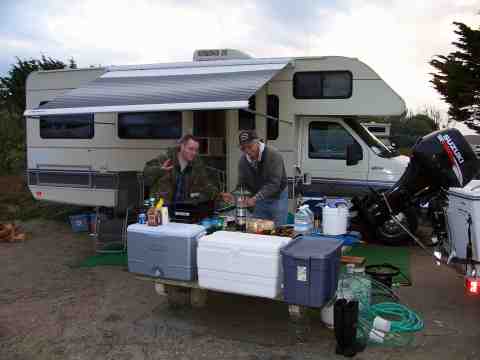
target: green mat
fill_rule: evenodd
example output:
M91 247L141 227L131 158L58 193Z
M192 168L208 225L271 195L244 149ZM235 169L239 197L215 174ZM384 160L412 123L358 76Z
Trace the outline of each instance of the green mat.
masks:
M101 254L95 255L87 258L75 267L85 267L108 266L128 266L127 252L121 252L123 253Z
M376 245L359 245L353 247L343 255L352 256L366 257L366 265L372 265L388 263L399 268L401 272L411 281L410 266L410 252L408 248L402 247L391 247ZM406 284L406 279L401 274L393 278L393 283Z

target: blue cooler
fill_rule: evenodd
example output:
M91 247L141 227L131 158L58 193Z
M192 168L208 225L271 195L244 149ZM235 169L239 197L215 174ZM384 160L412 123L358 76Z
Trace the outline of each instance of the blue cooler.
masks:
M127 227L127 244L128 270L131 272L161 278L188 281L196 280L198 272L197 267L197 242L199 238L205 234L205 227L193 224L171 223L159 226L151 226L136 223Z
M290 243L281 250L284 276L284 299L287 303L292 304L302 305L310 307L321 307L333 297L337 288L338 277L340 265L342 241L333 239L324 239L317 241L308 240L300 237Z

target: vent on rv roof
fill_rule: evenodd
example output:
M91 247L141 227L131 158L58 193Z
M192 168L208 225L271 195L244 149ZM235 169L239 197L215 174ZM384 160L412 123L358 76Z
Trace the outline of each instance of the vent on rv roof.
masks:
M198 50L195 50L193 57L193 61L199 61L220 60L244 59L251 59L252 57L245 53L238 50L232 49L202 49Z

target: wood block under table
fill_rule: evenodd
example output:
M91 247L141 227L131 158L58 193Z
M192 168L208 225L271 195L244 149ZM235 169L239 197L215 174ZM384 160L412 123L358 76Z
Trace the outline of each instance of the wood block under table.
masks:
M160 283L160 284L177 286L189 288L200 288L198 284L198 281L189 281L175 280L159 278L137 275L136 278L142 280L148 281L152 281L156 283Z
M341 263L344 264L354 264L357 266L361 266L365 264L366 260L366 258L365 257L351 256L341 256Z

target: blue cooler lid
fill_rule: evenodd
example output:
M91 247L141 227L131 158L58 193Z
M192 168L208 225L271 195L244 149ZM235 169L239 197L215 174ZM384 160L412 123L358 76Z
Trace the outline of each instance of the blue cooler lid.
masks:
M288 256L299 259L325 259L330 257L332 253L335 253L342 245L342 241L335 239L323 239L320 241L315 241L304 239L300 237L289 243L288 245L281 249L281 253L286 256Z
M340 235L327 235L320 232L314 232L310 235L304 236L300 236L303 238L309 240L322 241L326 239L334 239L342 241L342 245L347 246L351 246L359 243L362 238L360 233L356 231L351 231L347 233Z

